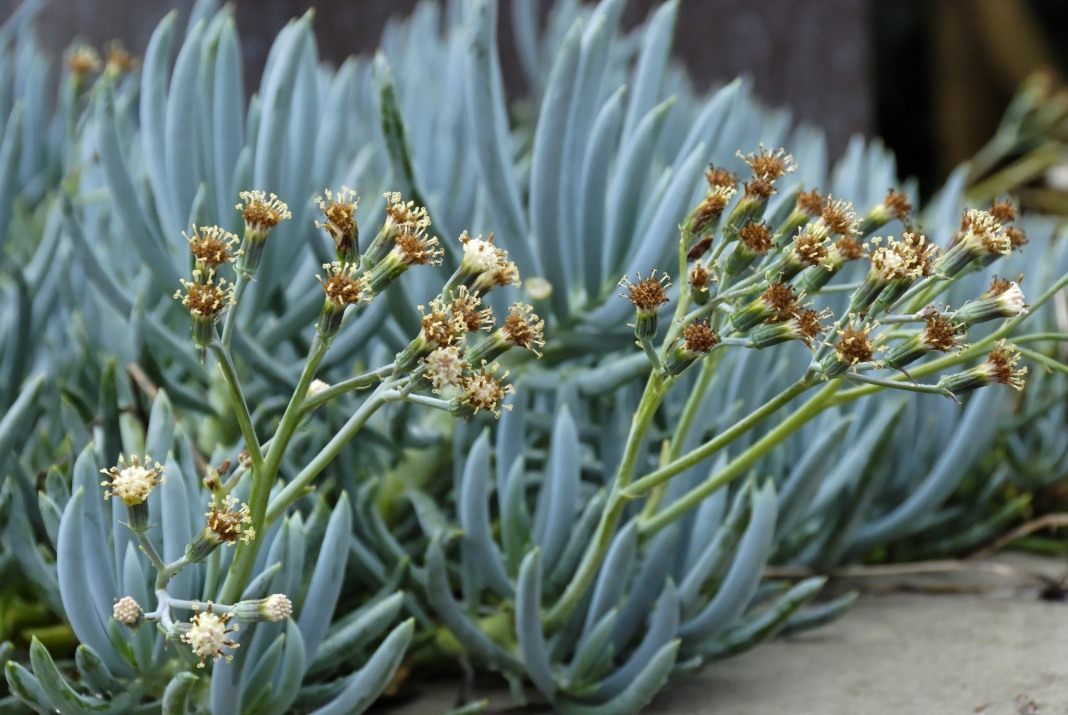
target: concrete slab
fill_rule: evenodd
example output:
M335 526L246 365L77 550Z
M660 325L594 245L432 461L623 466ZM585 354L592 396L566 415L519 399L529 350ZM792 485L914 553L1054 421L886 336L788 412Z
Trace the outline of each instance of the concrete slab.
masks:
M977 713L984 715L1068 715L1068 603L1039 600L1038 572L1062 580L1066 571L1065 562L1015 557L970 566L959 571L852 578L866 592L845 617L820 629L779 640L710 666L696 676L671 684L647 710L661 715L694 715L710 713L733 715L946 715ZM393 715L428 715L446 712L455 700L456 684L440 682L420 687L424 695L413 701L376 710ZM506 712L510 704L505 691L495 688L478 693ZM529 707L515 712L536 713L544 710Z

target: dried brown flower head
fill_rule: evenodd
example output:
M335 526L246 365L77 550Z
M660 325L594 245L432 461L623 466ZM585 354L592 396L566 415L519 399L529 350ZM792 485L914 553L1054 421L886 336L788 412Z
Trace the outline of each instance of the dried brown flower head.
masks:
M739 239L751 253L764 254L773 246L773 237L771 229L764 222L755 222L749 221L738 230Z
M761 295L761 300L774 312L769 322L780 322L788 320L797 312L797 297L792 288L787 283L773 282Z
M757 152L746 155L738 154L749 166L753 173L754 178L770 182L774 182L787 173L795 171L797 167L793 157L782 148L772 150L760 145Z
M372 294L365 277L361 275L357 275L358 267L355 263L345 263L338 261L321 265L326 276L317 276L322 286L326 298L334 305L340 308L362 302L370 302Z
M544 321L533 311L533 307L524 303L516 303L510 309L501 329L508 343L528 350L540 357L541 355L540 349L544 346Z
M720 343L720 337L710 326L707 320L697 320L690 323L683 329L682 336L686 350L692 353L701 354L708 353Z
M185 294L180 290L176 291L174 298L180 300L192 315L213 321L219 318L224 310L234 303L233 287L223 277L214 280L208 279L198 271L193 271L195 281L180 280L181 285L185 288Z
M850 365L854 365L858 363L870 362L874 355L874 347L870 335L874 326L864 326L856 328L850 326L838 331L839 339L835 346L836 352L839 360Z
M774 182L770 180L761 178L754 178L744 184L744 194L747 198L760 200L767 199L776 193Z
M1024 385L1024 378L1027 373L1027 368L1017 368L1020 359L1020 355L1016 348L1004 340L999 340L990 352L983 366L986 370L991 380L998 383L1003 384L1018 390L1022 389Z
M240 253L234 249L240 241L237 236L217 226L198 227L194 224L192 234L185 236L192 254L198 267L203 267L210 272L219 266L232 261Z
M251 527L252 519L248 506L240 503L234 495L228 495L221 502L213 499L206 514L207 527L222 543L233 544L239 540L249 544L255 537L255 530Z
M718 168L711 164L705 172L705 177L711 191L714 188L727 187L734 188L737 183L737 177L731 172L722 168Z
M696 292L707 292L709 289L712 275L702 263L695 263L689 272L689 282L692 290Z
M800 192L797 197L796 202L796 209L813 218L820 216L823 211L825 199L816 188L806 192Z
M904 193L899 192L894 189L890 189L883 201L883 204L892 216L902 222L907 222L912 210L912 207Z
M828 315L809 308L805 308L798 312L791 320L792 326L797 334L799 339L807 346L811 347L813 341L823 332L822 319Z
M618 284L627 290L625 295L640 312L653 313L662 305L668 302L666 288L670 286L670 279L665 273L657 277L655 268L647 278L642 279L641 274L637 274L637 282L633 283L625 275Z
M925 313L923 317L925 324L922 334L922 341L932 349L944 352L952 351L961 343L964 325L955 321L933 310Z
M495 323L492 308L482 308L482 301L480 296L472 292L465 286L461 285L449 303L449 311L460 318L468 332L477 332L481 330L490 330Z
M1029 242L1024 231L1018 227L1012 226L1005 229L1005 233L1009 240L1012 249L1017 250L1021 248Z
M846 236L837 240L833 245L833 249L838 259L842 262L856 260L860 259L866 254L863 246L859 240L852 236Z
M261 237L276 226L282 221L290 219L292 215L286 203L282 201L273 193L269 194L262 191L241 191L239 196L242 202L236 205L236 209L241 212L246 226L246 230L256 233Z
M1003 225L1015 221L1018 215L1016 205L1010 200L998 200L993 202L989 210L990 214L999 222Z

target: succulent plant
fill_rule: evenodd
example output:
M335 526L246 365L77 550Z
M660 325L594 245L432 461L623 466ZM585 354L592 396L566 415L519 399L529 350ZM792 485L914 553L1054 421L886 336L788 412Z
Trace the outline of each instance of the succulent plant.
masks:
M34 640L28 666L11 659L5 669L14 696L34 709L358 712L411 668L457 659L503 673L519 697L526 682L562 712L637 712L667 680L788 630L817 625L847 608L853 595L813 604L824 579L763 580L768 562L824 571L846 561L961 552L981 543L1024 510L1028 496L1001 498L1010 476L995 458L1007 453L1034 475L1064 455L1063 411L1029 388L1012 418L1001 390L969 391L995 381L1020 386L1019 354L998 340L1015 335L1023 357L1063 390L1063 362L1030 346L1064 338L1046 304L1064 288L1068 254L1046 223L1015 220L1010 203L967 203L967 168L956 171L933 203L910 212L914 188L895 189L894 159L879 143L856 140L831 168L822 134L758 103L742 79L702 96L669 57L677 2L666 3L629 35L618 29L623 0L557 4L539 36L530 1L515 2L516 40L532 95L509 111L497 56L495 2L423 3L410 20L391 24L373 61L354 57L335 70L320 64L309 14L285 27L272 46L259 90L247 104L233 9L200 0L183 32L172 13L159 24L139 69L118 54L106 65L85 48L72 50L55 110L34 89L47 64L20 31L33 6L3 28L0 116L9 116L0 145L0 190L17 177L23 193L1 192L0 219L12 270L3 319L18 339L4 343L0 448L9 477L0 493L5 554L0 569L18 570L82 642L71 665ZM1025 271L1029 310L1019 286L991 275L1013 275ZM974 366L929 384L921 378L963 364ZM348 185L379 199L361 204ZM1011 251L1011 270L992 263Z

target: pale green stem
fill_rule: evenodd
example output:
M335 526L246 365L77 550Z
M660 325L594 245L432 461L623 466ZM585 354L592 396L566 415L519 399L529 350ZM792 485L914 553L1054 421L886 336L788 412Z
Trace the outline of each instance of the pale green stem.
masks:
M639 404L633 417L622 459L601 514L596 530L584 553L578 568L563 593L545 617L545 627L550 630L558 628L577 605L593 582L604 556L608 549L626 503L621 493L629 483L642 450L645 434L662 400L668 386L660 375L654 372L649 378Z
M623 494L628 499L639 498L653 488L706 459L744 434L775 412L803 393L815 382L814 378L807 376L787 388L764 404L709 441L662 466L653 472L634 482Z
M329 342L323 340L317 335L309 351L309 355L295 390L283 414L260 470L253 463L252 484L249 505L253 529L259 536L265 533L265 518L270 490L277 476L285 450L302 417L301 407L306 397L308 388L329 346ZM238 598L248 582L256 555L262 540L258 538L251 542L237 547L233 563L225 581L220 599L225 602ZM225 353L221 348L218 352Z
M955 395L946 388L935 385L922 384L882 378L855 373L850 373L844 376L848 380L889 388L915 392L940 395L957 401Z
M234 289L234 303L227 312L224 319L222 333L220 340L223 347L228 350L231 342L232 336L236 321L236 314L239 307L241 299L250 280L249 274L244 271L238 271L237 280Z
M264 460L247 405L234 367L226 348L216 342L212 344L211 348L218 358L218 362L228 388L229 398L250 457L254 474L263 472Z
M647 519L640 519L638 525L639 533L644 536L652 534L667 526L697 506L710 495L743 474L769 451L826 408L838 386L838 381L832 381L766 435L743 452L718 472L688 492L659 513ZM660 473L669 473L667 478L693 465L682 466L689 456L700 450L695 451L649 476L653 477ZM638 486L642 482L636 482L634 486Z
M390 363L376 370L341 381L306 400L303 406L304 413L309 412L345 393L356 391L374 386L386 378L393 372L394 364Z
M401 399L400 392L390 389L391 383L382 383L365 401L321 450L271 501L266 513L266 523L272 523L305 494L312 481L335 459L344 445L356 435L377 409L388 402Z
M1040 353L1029 349L1020 347L1017 344L1017 349L1021 355L1054 371L1064 374L1068 374L1068 365L1067 365Z

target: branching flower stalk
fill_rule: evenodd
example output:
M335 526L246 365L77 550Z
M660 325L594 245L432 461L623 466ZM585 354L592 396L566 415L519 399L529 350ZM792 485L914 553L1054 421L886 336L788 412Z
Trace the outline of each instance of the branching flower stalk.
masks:
M260 441L233 359L230 342L243 289L255 276L265 245L274 227L292 216L288 206L275 195L259 191L243 192L238 207L246 225L240 249L233 251L237 238L218 229L195 229L189 239L194 264L192 280L182 282L186 292L177 294L192 316L194 346L214 354L227 387L227 395L248 453L249 502L241 513L249 534L262 534L312 487L315 479L384 404L405 401L465 416L483 411L499 416L512 389L492 360L506 351L518 347L540 356L544 324L525 303L514 305L500 328L485 337L478 336L496 323L491 309L482 305L483 296L496 287L518 283L518 271L507 255L489 239L460 235L464 259L438 295L424 308L420 332L392 363L329 387L315 377L344 321L364 308L412 266L440 264L443 253L437 238L429 235L430 222L426 209L389 192L383 226L362 256L356 214L359 198L347 187L335 192L328 190L316 201L324 217L315 223L334 243L336 260L323 265L319 279L324 297L312 342L295 387L269 440ZM284 457L301 422L316 408L347 393L374 388L342 426L308 463L271 500L271 491L281 476ZM260 542L253 535L240 541L220 593L222 603L233 602L249 584ZM160 602L173 603L164 586L181 564L161 565ZM202 619L218 629L228 611L218 605L215 612L225 614ZM237 278L232 284L219 273L231 263ZM235 481L217 488L218 498L227 499ZM199 558L211 545L202 541L192 550ZM222 319L221 334L215 328Z
M659 331L657 318L668 298L662 288L671 278L663 274L620 281L636 310L635 339L648 358L649 376L631 424L623 454L592 538L563 594L545 616L547 628L560 628L592 584L629 502L645 499L637 527L645 538L676 521L716 491L749 471L768 452L829 407L889 388L954 398L973 389L996 382L1020 389L1026 370L1017 366L1019 351L1001 340L1027 315L1028 307L1017 284L1004 282L957 310L933 304L954 281L1023 245L1022 234L1010 234L1011 204L997 201L989 210L969 209L944 252L911 226L908 201L894 189L861 219L851 205L813 191L797 194L795 207L778 226L769 225L763 212L778 180L796 167L786 151L761 148L743 158L753 172L732 209L727 203L737 190L733 176L712 167L707 174L709 195L680 223L678 296L671 325ZM688 452L682 448L724 349L763 349L795 341L812 349L812 363L797 381L730 426ZM644 472L645 437L664 399L686 369L700 362L701 368L655 470ZM660 505L667 482L757 429L784 408L790 411L746 449L670 505ZM831 282L848 262L868 261L866 279L848 287L850 302L830 328L822 324L834 314L813 304L816 297L842 291ZM997 330L968 347L963 340L971 324L1007 318ZM985 356L985 363L928 385L915 380ZM899 238L870 236L893 220L904 228ZM1065 284L1064 278L1034 302L1040 306ZM814 388L821 388L799 405L794 402ZM894 314L905 305L908 313Z

